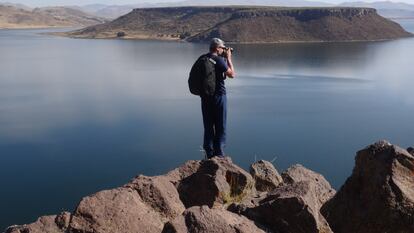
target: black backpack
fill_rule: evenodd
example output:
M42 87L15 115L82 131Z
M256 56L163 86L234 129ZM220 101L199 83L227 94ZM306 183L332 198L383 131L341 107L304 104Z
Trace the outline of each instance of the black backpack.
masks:
M213 96L215 92L216 84L216 78L215 67L216 61L210 57L206 54L199 57L192 67L190 72L188 81L190 92L195 95L204 96Z

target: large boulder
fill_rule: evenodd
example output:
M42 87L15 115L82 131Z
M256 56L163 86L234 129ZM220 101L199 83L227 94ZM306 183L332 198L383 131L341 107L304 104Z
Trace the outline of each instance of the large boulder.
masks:
M211 209L206 206L195 206L186 210L183 215L166 224L162 232L163 233L266 233L259 228L251 221L245 217L230 212L222 209Z
M303 167L300 165L295 165L282 174L287 181L270 192L256 204L253 206L231 206L230 210L234 210L245 215L249 218L266 227L273 231L283 233L331 233L332 231L327 222L320 212L323 202L334 196L335 192L323 176Z
M69 224L70 217L70 213L66 212L62 212L62 213L56 216L57 215L47 216L43 216L39 218L38 218L36 222L30 224L19 226L12 226L6 229L5 233L62 233L66 232L66 230Z
M141 175L135 178L130 182L123 187L133 188L137 191L141 198L147 205L152 207L156 212L160 213L161 217L164 222L173 219L179 215L181 215L185 208L180 199L176 188L170 181L169 176L161 176L149 177Z
M384 232L391 233L403 233L414 232L414 157L405 150L393 145L386 141L380 141L358 152L355 161L355 166L351 175L335 196L323 206L322 211L332 228L337 233L380 233Z
M253 191L254 182L251 175L233 163L230 158L216 158L202 161L198 170L191 175L179 181L178 190L180 198L186 207L207 205L211 207L224 204L228 204L241 201Z
M73 214L69 228L70 232L97 233L110 233L117 232L140 233L148 233L161 232L164 225L159 214L144 202L136 190L123 187L110 190L102 191L90 196L83 198Z
M252 176L255 182L255 186L256 190L264 192L270 191L277 187L277 186L283 182L283 179L273 165L273 164L267 161L263 160L259 160L251 165L250 168L250 173Z
M314 184L315 193L317 194L316 197L318 201L318 209L320 209L324 203L330 199L335 195L336 191L331 187L330 183L326 180L324 176L311 170L306 168L299 164L297 164L290 167L285 171L281 174L285 183L290 184L303 181L308 181Z
M308 181L301 181L293 184L286 184L279 186L275 189L255 207L246 209L243 214L255 221L263 225L276 232L285 233L330 233L332 232L326 220L321 214L319 210L320 206L314 184Z

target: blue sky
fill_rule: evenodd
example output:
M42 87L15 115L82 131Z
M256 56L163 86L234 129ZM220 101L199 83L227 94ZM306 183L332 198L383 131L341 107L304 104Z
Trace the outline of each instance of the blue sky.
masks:
M0 2L4 2L19 3L24 4L30 6L45 6L68 5L82 5L100 3L100 4L117 5L131 4L138 3L149 2L153 3L158 2L168 2L181 1L179 0L115 0L59 0L0 0ZM359 0L315 0L319 1L331 3L335 3L355 1L361 1ZM407 3L414 4L414 0L391 0L397 2L403 2ZM368 2L372 2L372 0L364 0Z

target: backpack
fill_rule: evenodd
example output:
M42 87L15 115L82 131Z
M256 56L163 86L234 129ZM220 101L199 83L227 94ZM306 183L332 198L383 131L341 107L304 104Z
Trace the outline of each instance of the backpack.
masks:
M202 96L213 96L215 92L216 84L216 78L215 67L216 61L205 54L199 57L192 67L190 72L188 81L189 87L190 92L195 95Z

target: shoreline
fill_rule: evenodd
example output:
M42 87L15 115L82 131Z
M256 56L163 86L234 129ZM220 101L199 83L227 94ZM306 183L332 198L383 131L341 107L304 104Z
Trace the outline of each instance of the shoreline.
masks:
M267 45L278 44L310 44L341 43L352 43L375 42L381 42L392 41L401 39L414 38L414 33L409 32L411 35L395 38L386 39L364 40L346 40L324 41L323 40L317 41L310 40L308 41L285 41L263 42L259 41L255 42L226 42L226 44L239 45L264 45L269 44ZM195 44L204 44L209 42L192 42L180 39L170 38L161 38L144 37L146 36L140 37L118 37L114 36L102 37L80 37L64 35L68 32L48 32L43 34L74 39L78 39L101 40L115 40L150 41L158 41L186 43Z

